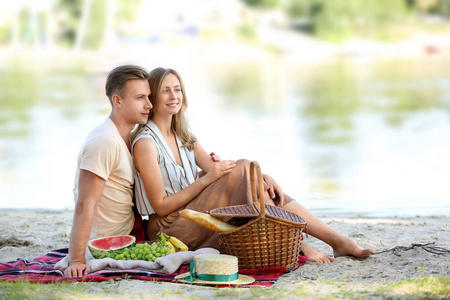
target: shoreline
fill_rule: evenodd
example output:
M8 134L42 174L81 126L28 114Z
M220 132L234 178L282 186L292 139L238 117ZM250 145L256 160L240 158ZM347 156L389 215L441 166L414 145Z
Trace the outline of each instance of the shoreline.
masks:
M321 218L324 222L363 246L374 250L378 253L366 259L358 259L350 257L338 257L332 264L322 265L309 262L297 270L284 275L276 282L275 286L284 286L306 280L342 280L347 282L374 283L381 281L390 282L395 282L409 278L420 278L425 274L435 276L450 276L450 216L433 216L429 217L387 218ZM73 210L23 209L0 209L3 217L0 221L0 262L14 261L19 258L30 260L47 253L51 250L68 247L73 215ZM332 254L331 247L309 235L306 240L314 247L326 254ZM434 248L447 249L447 253L440 254L432 253Z

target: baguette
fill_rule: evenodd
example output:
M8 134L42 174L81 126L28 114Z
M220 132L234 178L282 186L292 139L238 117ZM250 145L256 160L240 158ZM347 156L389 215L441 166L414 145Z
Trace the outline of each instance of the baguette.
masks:
M206 213L199 212L189 209L185 209L181 211L180 210L179 215L200 225L217 232L224 232L236 229L238 227L225 222Z

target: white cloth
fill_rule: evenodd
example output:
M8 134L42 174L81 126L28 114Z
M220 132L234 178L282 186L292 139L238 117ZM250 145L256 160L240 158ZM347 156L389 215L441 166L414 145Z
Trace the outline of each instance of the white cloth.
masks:
M157 126L154 122L149 121L137 135L132 144L132 153L134 148L135 143L142 138L148 138L154 142L158 152L158 161L164 183L166 194L169 196L178 192L187 187L198 179L198 169L195 160L194 151L189 151L186 147L182 148L182 144L178 137L176 139L182 163L182 166L178 165L172 152L165 139ZM136 207L141 215L146 216L156 213L150 203L140 174L136 169L135 172L135 189Z
M196 254L219 254L218 250L211 248L202 248L195 251L184 251L178 252L157 258L154 262L139 260L115 260L111 258L94 259L87 248L85 258L87 264L91 268L91 272L93 272L104 269L144 269L156 271L161 271L167 273L174 273L182 264L186 264L192 262ZM69 265L69 256L67 256L55 265L55 267L63 272Z

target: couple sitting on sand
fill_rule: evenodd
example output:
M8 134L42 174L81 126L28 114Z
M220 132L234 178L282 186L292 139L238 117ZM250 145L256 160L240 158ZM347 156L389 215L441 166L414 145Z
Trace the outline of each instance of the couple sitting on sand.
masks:
M217 234L179 216L178 212L185 208L210 210L219 207L251 203L249 175L250 162L246 160L222 160L213 153L208 154L189 130L186 116L187 98L182 79L175 70L158 68L149 73L139 66L125 65L116 68L109 73L106 83L106 92L112 107L109 117L89 134L79 154L74 194L76 204L69 248L70 265L65 272L66 276L75 277L82 276L90 271L85 262L85 250L88 240L99 237L130 234L135 222L133 196L140 214L149 217L147 232L150 239L154 239L159 231L178 237L193 250L204 247L212 247L220 250ZM334 251L334 257L323 254L302 241L302 249L310 261L321 263L330 263L338 256L349 255L364 257L374 254L372 250L363 248L321 221L307 209L284 193L272 177L263 174L265 186L265 200L267 204L276 205L301 216L308 224L308 233L330 245ZM204 176L199 176L198 168L203 171Z

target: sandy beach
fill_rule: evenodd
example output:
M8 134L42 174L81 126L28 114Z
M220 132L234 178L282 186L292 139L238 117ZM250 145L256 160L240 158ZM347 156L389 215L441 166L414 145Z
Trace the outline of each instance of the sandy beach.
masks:
M395 282L409 278L420 278L425 275L437 277L441 275L450 276L450 216L437 216L435 217L389 218L347 218L337 219L323 218L325 222L362 245L374 249L378 253L366 259L357 259L349 257L338 257L332 264L320 265L316 263L308 263L297 270L283 275L272 288L281 288L290 289L301 284L309 289L316 289L318 293L326 293L326 282L337 281L348 284L366 285L390 282ZM55 249L68 247L73 211L69 210L62 211L2 209L0 224L0 262L7 262L21 258L29 260ZM151 283L156 294L177 291L173 296L181 292L185 295L207 297L217 293L217 289L206 287L167 283L152 283L133 280L125 280L121 282L121 293L145 293ZM306 239L318 249L328 254L333 254L329 246L310 236Z

